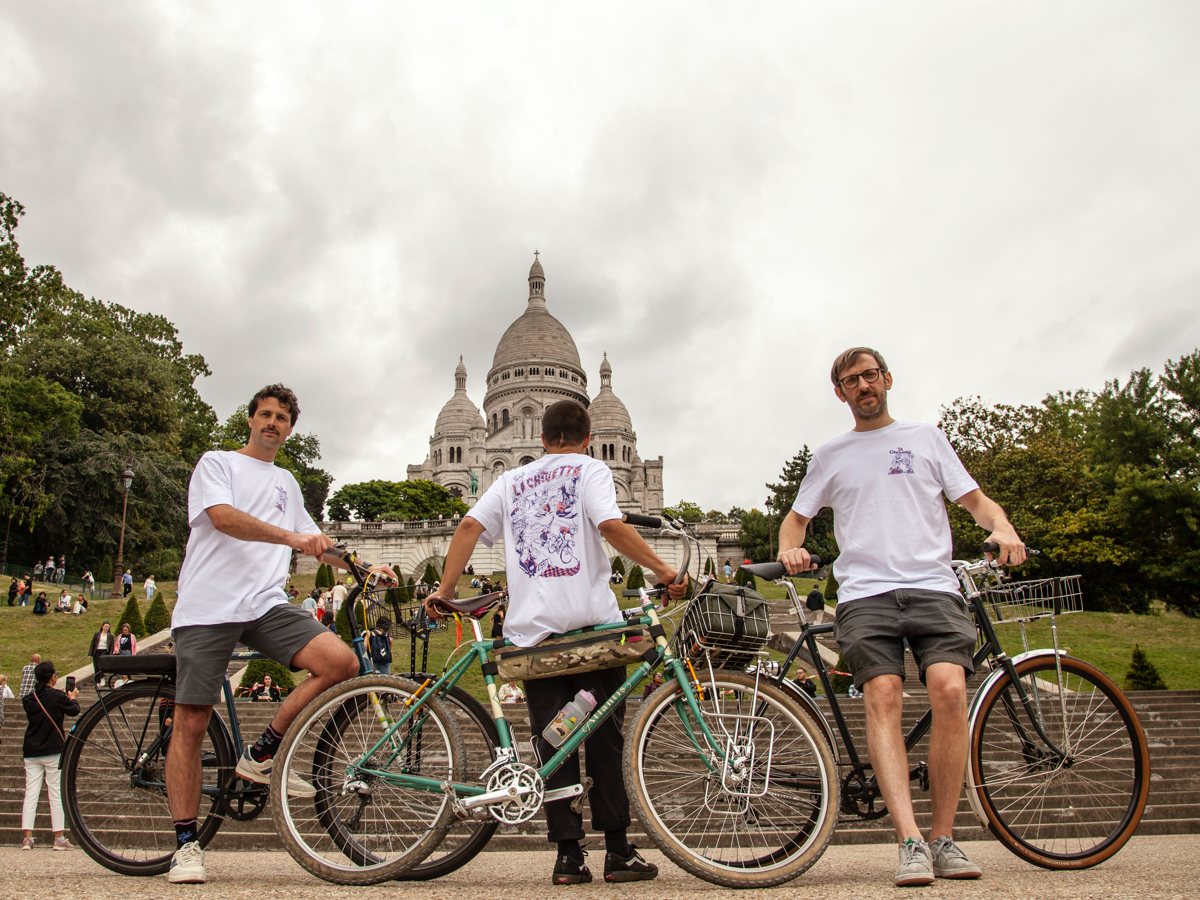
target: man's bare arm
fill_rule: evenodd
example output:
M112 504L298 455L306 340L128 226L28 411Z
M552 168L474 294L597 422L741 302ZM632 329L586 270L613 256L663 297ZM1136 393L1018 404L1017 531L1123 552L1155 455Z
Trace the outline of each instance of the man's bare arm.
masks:
M810 571L813 567L810 555L802 546L806 537L807 526L812 519L801 515L790 509L781 526L779 538L780 550L776 559L784 565L790 575Z
M440 619L441 615L436 606L437 599L453 599L458 581L469 560L478 539L486 529L479 521L467 515L461 521L456 530L447 553L440 586L437 591L426 600L425 608L434 619Z
M244 541L284 545L315 557L320 557L334 542L323 534L303 534L286 530L262 521L227 504L221 504L208 508L206 511L215 528L222 533ZM332 558L327 562L339 562Z
M687 581L686 577L677 585L670 585L677 575L677 570L666 564L654 551L634 527L618 519L612 519L601 523L598 527L602 535L614 549L637 564L652 571L655 576L655 583L662 583L670 586L667 593L670 599L679 600L686 594Z
M1018 565L1024 562L1026 558L1025 548L1021 539L1009 521L1002 507L977 488L955 501L970 512L979 526L990 532L986 540L1000 545L1000 552L995 556L1002 565Z

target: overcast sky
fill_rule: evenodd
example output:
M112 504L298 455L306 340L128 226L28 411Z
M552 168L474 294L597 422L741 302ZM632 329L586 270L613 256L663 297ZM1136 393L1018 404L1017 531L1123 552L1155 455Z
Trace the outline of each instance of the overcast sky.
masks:
M406 464L419 462L462 353L476 405L500 334L524 310L533 249L542 251L548 308L572 332L593 386L606 350L645 459L664 455L666 496L712 507L759 506L786 459L847 429L851 420L827 381L832 357L855 343L879 347L896 375L890 409L898 417L936 422L940 407L965 394L1006 403L1034 402L1056 389L1090 388L1200 346L1200 3L1186 2L710 3L34 3L0 0L0 189L28 207L18 233L28 263L54 263L78 291L174 320L188 351L203 353L214 373L199 388L223 419L265 382L287 381L302 398L301 431L318 433L335 484L404 476Z

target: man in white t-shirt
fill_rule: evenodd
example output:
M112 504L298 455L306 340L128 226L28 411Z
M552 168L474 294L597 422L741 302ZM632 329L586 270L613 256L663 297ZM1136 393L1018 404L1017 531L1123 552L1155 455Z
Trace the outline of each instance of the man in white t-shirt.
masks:
M888 414L887 395L894 381L881 354L860 346L838 356L831 373L836 397L849 406L856 422L853 430L816 449L792 508L781 527L779 559L792 574L812 569L809 553L802 548L808 524L823 507L831 507L840 554L833 567L838 584L836 639L865 701L869 758L900 843L900 864L894 882L898 886L929 884L936 878L978 878L982 873L952 841L952 829L966 766L968 748L966 678L972 671L976 631L950 564L952 541L943 496L965 507L1000 546L999 562L1015 566L1026 559L1023 544L999 505L983 494L961 463L945 436L935 426L897 421ZM929 843L924 843L912 812L908 762L901 729L904 640L908 641L927 687L933 714L928 766L933 819Z
M425 603L431 615L438 618L437 600L454 598L454 588L479 539L490 547L500 538L504 543L510 606L503 625L504 637L521 647L531 647L553 634L622 620L619 606L607 580L612 567L600 538L619 553L654 573L658 583L669 584L678 573L660 559L633 527L622 521L610 468L586 453L590 440L590 420L584 407L573 400L561 400L546 408L542 418L542 440L547 456L500 476L458 526L447 555L441 586ZM622 776L624 703L587 739L587 772L594 782L589 794L593 828L606 833L605 881L649 880L657 876L657 868L645 862L625 838L631 814ZM555 750L540 734L553 718L581 690L588 690L600 706L626 681L623 667L527 681L524 686L532 730L541 759L549 759ZM572 811L570 799L545 804L549 840L559 845L552 881L555 885L591 882L579 842L584 836L581 814ZM576 753L546 782L546 790L580 783L579 762ZM677 600L686 592L686 582L670 587L669 596Z
M336 615L340 610L348 594L348 590L345 584L339 583L334 585L330 592L330 607Z
M304 610L290 604L285 588L293 549L332 565L345 567L341 558L324 554L333 541L323 535L304 507L302 491L292 473L273 464L275 456L292 431L300 411L294 392L282 385L271 385L258 392L248 404L250 441L239 451L212 451L204 454L193 471L188 496L189 537L171 621L177 660L176 705L166 773L168 800L176 830L177 846L168 875L170 883L204 883L203 853L196 839L201 790L201 745L235 645L242 642L286 666L310 672L289 694L262 735L239 759L235 773L244 780L269 784L274 754L294 717L320 692L359 673L355 653ZM298 777L290 777L287 790L293 796L315 796L315 789ZM393 577L388 567L372 567Z

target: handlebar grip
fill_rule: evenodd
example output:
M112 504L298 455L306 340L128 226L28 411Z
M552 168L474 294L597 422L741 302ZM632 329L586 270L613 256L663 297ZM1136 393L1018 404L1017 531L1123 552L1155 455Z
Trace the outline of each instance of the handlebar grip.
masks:
M632 513L624 513L621 520L631 525L652 528L662 528L662 522L661 518L648 516Z
M778 562L766 562L768 563L747 564L738 567L757 577L773 581L786 576L788 574L784 565ZM820 556L809 554L813 566L818 568L821 564Z
M1001 548L999 544L995 542L983 542L981 546L982 552L989 553L999 553ZM1027 557L1032 557L1041 556L1040 551L1034 550L1025 545L1024 549Z

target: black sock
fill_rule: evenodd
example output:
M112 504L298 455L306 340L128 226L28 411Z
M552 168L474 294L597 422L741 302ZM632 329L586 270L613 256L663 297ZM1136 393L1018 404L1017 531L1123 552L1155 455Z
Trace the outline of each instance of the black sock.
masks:
M283 736L269 725L248 752L255 761L261 762L274 756L279 747Z
M198 822L197 818L193 818L188 820L174 822L177 841L177 847L181 847L185 844L197 840Z
M614 855L623 860L627 860L631 854L631 849L628 843L627 836L625 827L617 830L605 831L605 840L606 852Z
M560 856L569 856L581 863L585 860L582 849L578 840L558 841L558 852Z

